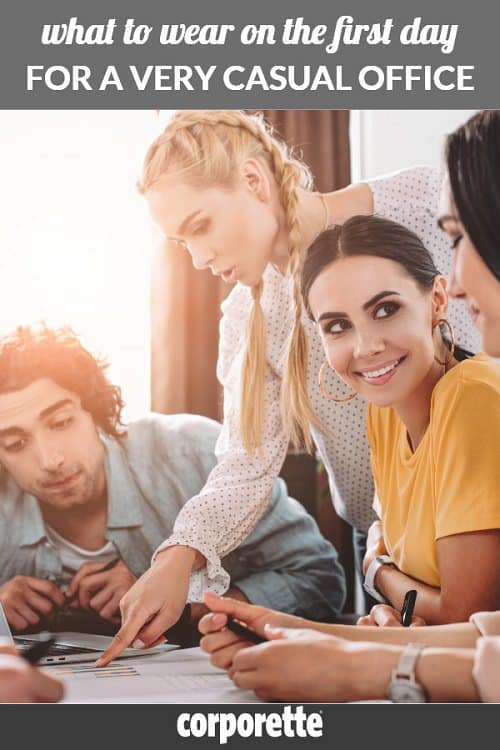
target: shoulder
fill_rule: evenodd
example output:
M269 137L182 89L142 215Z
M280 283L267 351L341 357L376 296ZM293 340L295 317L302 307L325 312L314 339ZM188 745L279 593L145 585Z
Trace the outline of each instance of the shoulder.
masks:
M410 168L386 174L366 181L372 191L374 199L374 212L384 215L392 213L399 210L405 212L412 210L430 211L434 214L437 208L442 178L440 170L431 166L415 166Z
M452 419L462 419L465 415L469 419L490 415L489 423L500 423L500 363L483 352L458 364L442 378L434 390L431 407L431 419L435 421L443 418Z
M127 428L127 436L123 442L125 449L130 453L144 452L146 450L163 454L174 452L183 452L197 450L204 447L213 452L221 427L219 423L204 416L188 414L167 414L150 413L144 417L131 423Z

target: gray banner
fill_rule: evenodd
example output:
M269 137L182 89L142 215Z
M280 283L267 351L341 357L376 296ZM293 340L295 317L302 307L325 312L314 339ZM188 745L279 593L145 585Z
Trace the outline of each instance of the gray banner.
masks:
M323 0L254 0L250 3L234 0L105 0L97 6L71 0L4 0L0 14L0 75L1 105L3 109L171 108L497 108L500 104L497 57L500 6L487 0L461 5L451 0L421 0L417 3L386 0L369 3L353 0L328 3Z

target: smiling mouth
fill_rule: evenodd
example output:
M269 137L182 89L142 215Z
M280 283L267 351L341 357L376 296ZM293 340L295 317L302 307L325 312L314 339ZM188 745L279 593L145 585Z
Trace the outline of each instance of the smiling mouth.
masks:
M359 371L355 373L358 377L361 377L364 381L374 385L381 385L386 383L391 378L398 367L406 358L406 356L404 356L382 367L368 371L363 372Z

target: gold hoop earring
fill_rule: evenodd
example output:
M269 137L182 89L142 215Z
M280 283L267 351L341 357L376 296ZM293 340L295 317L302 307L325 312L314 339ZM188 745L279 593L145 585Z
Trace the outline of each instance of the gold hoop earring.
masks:
M318 382L320 389L325 397L329 400L339 403L344 403L353 400L358 393L354 392L346 397L339 398L332 396L328 391L324 385L322 381L325 369L329 367L329 364L327 360L325 360L320 369L319 373Z
M450 363L453 358L455 350L455 337L454 330L450 322L446 319L440 319L431 327L433 332L436 327L443 325L447 327L450 337L450 347L447 358L444 361L439 359L436 355L434 357L435 361L439 364L446 367Z

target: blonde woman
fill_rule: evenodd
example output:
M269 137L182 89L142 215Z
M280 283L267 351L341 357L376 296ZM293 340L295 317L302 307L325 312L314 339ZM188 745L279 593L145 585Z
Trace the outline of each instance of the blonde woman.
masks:
M147 152L140 186L155 221L167 238L187 249L196 268L208 269L236 286L224 304L217 375L224 387L224 426L217 448L219 462L202 492L188 503L178 517L172 536L158 549L152 566L121 602L122 627L101 663L115 657L128 643L150 645L179 618L186 600L200 601L205 588L222 594L230 584L219 560L247 536L266 507L272 483L281 468L290 439L315 446L326 467L336 511L359 531L366 532L372 521L373 488L365 430L365 406L357 400L334 412L319 390L317 376L324 357L314 327L303 311L299 285L300 266L307 247L329 224L342 223L353 214L379 214L398 221L418 232L445 274L449 268L449 249L434 225L441 179L433 169L418 168L328 194L312 192L310 173L266 127L261 118L236 111L186 111L177 113ZM450 316L463 345L476 349L462 311L452 310ZM307 355L308 378L298 378L299 363Z

